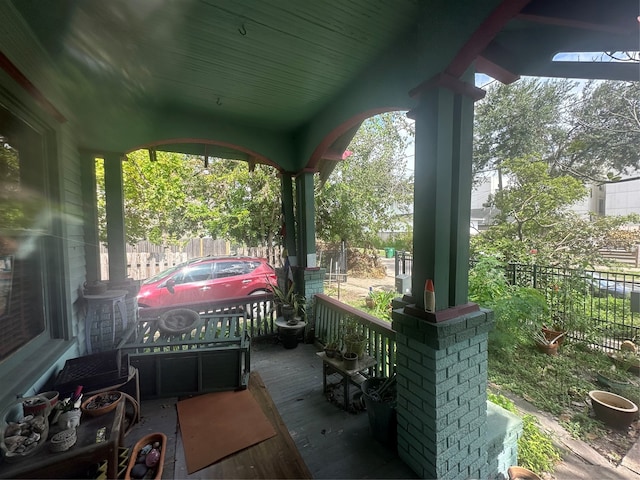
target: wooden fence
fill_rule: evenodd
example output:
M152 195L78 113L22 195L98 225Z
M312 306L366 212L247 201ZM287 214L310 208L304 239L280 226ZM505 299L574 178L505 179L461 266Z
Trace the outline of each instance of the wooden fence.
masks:
M609 250L603 249L598 252L603 256L608 259L616 261L636 268L640 267L640 246L636 246L630 250Z
M279 246L274 248L262 247L246 247L242 246L232 248L228 241L209 238L196 238L190 240L183 246L168 246L156 245L146 241L142 241L135 245L127 245L126 249L127 261L127 277L136 280L143 280L176 265L194 258L209 256L220 256L229 255L252 256L266 258L275 267L282 266L281 255L282 250ZM101 280L109 280L109 266L108 252L106 246L100 245Z

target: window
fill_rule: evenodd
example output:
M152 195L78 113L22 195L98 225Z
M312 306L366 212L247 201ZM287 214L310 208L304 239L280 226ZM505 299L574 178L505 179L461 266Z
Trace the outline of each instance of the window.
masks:
M193 282L205 281L211 279L212 277L211 271L212 267L210 263L206 263L204 264L198 264L191 266L186 267L180 275L176 277L176 284L190 283Z
M48 195L44 139L37 131L0 104L0 198L0 362L49 329L45 319L50 309L47 299L56 287L47 288L45 284L47 256L52 255L59 242L53 239L50 199Z
M246 273L244 263L241 261L222 261L216 263L215 269L216 271L215 278L222 278L240 275Z

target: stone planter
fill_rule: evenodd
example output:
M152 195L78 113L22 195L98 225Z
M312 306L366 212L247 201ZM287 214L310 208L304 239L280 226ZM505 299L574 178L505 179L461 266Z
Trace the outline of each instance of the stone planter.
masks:
M626 429L633 421L638 411L638 406L634 403L626 398L616 394L604 391L597 390L589 391L589 395L596 417L608 425L618 429Z

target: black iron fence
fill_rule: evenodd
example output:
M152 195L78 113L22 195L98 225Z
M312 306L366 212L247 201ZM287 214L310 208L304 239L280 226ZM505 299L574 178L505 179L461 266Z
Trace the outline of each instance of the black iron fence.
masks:
M525 287L532 287L544 294L552 313L550 321L567 330L569 337L608 349L617 350L623 340L640 340L640 274L607 272L591 270L578 270L522 264L508 264L505 273L510 284ZM412 255L408 252L396 252L395 260L396 268L396 276L411 273Z
M535 265L509 264L505 271L510 284L526 287L532 287L544 294L551 311L553 321L567 330L570 337L589 342L607 349L618 349L621 342L625 340L635 340L640 338L640 275L627 273L606 272L591 270L576 270Z

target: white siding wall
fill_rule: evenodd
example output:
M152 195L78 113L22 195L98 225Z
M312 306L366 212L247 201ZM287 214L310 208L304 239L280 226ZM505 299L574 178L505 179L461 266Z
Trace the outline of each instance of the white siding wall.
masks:
M611 184L606 185L606 215L625 215L633 213L640 214L640 179L631 181Z

